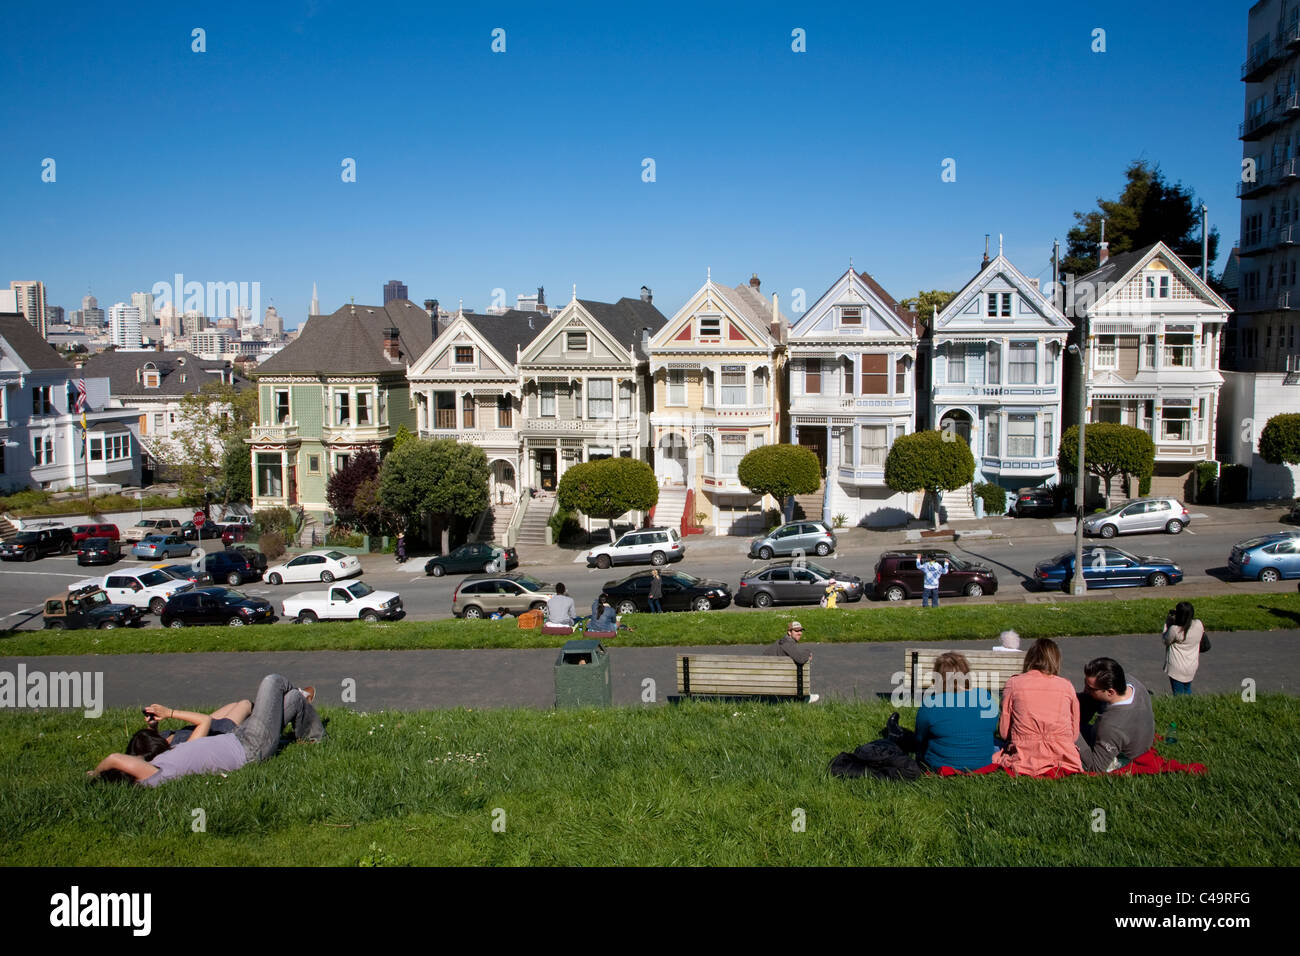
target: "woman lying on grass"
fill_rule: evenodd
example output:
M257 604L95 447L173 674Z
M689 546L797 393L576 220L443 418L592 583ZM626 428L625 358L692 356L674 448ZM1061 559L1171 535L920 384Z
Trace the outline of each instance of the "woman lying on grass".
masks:
M119 753L108 755L89 775L105 781L119 782L128 781L152 787L189 774L222 773L239 769L247 763L267 760L276 753L283 727L292 722L297 740L319 741L325 737L324 727L312 704L314 688L297 689L282 675L265 676L260 684L251 715L230 734L210 735L212 715L180 711L158 704L146 708L146 715L154 719L179 718L194 725L190 739L173 747L153 748L151 758Z

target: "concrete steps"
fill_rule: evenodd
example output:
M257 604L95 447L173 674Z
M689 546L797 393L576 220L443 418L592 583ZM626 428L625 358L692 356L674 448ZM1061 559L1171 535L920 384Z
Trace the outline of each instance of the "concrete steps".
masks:
M660 487L658 503L655 508L653 522L656 527L669 527L680 530L683 515L685 506L686 492L685 488L674 486Z
M941 493L941 509L944 522L975 520L972 496L972 486L969 484L958 489Z
M547 527L555 500L553 495L539 493L528 503L526 512L520 526L517 545L525 547L546 547Z
M0 540L7 540L15 536L19 530L6 518L0 515Z
M812 494L794 496L793 519L822 520L823 512L825 486L824 483L820 491Z

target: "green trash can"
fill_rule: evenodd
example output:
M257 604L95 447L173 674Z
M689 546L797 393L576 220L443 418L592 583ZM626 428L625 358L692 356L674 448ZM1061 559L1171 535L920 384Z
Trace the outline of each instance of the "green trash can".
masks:
M612 702L610 659L607 651L599 640L570 640L564 644L554 666L555 676L555 707L610 707Z

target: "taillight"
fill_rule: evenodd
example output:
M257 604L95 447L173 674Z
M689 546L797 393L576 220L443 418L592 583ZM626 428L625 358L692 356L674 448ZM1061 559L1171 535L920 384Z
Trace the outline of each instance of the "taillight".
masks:
M1243 553L1241 557L1241 564L1248 564L1250 561L1250 555L1247 553Z

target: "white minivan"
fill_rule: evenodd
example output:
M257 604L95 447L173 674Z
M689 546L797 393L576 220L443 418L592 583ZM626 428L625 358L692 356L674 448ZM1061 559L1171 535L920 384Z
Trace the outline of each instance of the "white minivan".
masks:
M594 547L587 555L587 566L605 569L615 564L646 563L662 566L671 561L681 560L685 553L685 545L677 531L672 528L647 528L631 531L623 535L611 544Z

